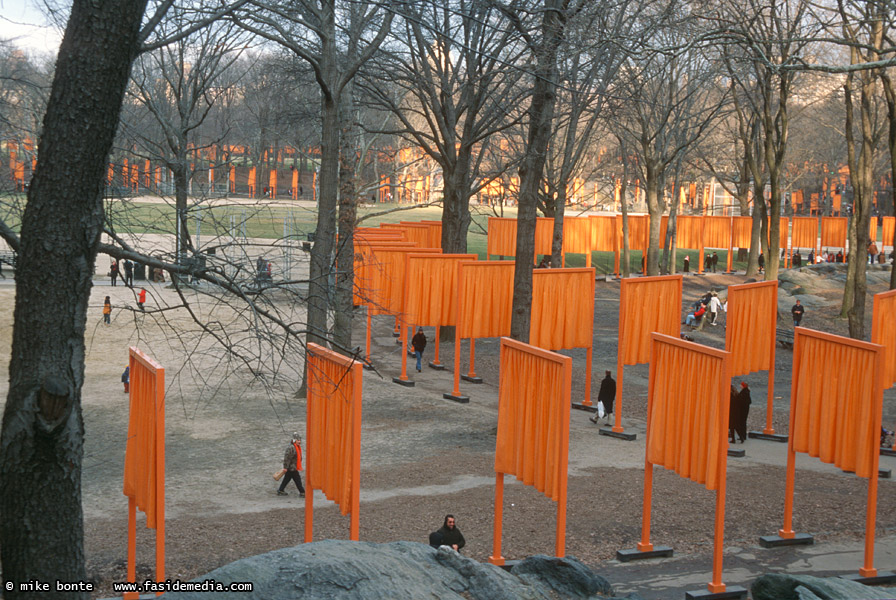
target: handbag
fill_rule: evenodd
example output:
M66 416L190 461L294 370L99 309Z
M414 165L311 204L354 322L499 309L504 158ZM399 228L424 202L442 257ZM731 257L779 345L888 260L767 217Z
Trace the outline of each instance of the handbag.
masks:
M277 471L273 473L273 478L275 481L279 481L285 474L287 470L287 469L283 468L283 469Z
M606 414L605 408L603 403L602 401L598 401L597 406L597 413L599 418L603 418Z

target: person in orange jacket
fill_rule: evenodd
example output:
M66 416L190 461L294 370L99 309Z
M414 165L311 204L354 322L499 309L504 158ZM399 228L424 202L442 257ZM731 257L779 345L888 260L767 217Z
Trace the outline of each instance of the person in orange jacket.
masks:
M287 447L284 457L283 466L286 471L279 488L277 494L282 496L289 495L285 490L287 485L290 481L294 481L301 497L305 497L305 492L300 474L302 467L302 461L301 438L298 432L293 432L291 441Z
M106 296L105 299L102 314L103 312L103 319L105 324L108 325L111 323L110 318L112 309L111 305L110 296Z
M146 292L145 288L141 288L138 298L138 306L141 311L145 311L144 305L146 301Z

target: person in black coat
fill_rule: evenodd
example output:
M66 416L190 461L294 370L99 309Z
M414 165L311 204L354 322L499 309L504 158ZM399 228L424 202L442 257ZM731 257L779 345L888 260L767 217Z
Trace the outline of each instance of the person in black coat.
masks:
M412 345L416 359L416 368L417 372L421 372L422 368L422 355L427 343L427 339L423 331L422 327L420 327L412 339Z
M747 383L742 381L741 384L741 390L737 394L734 403L735 411L734 430L740 439L741 443L745 442L747 435L747 422L751 401L751 394Z
M611 371L607 370L605 378L601 382L598 397L598 401L603 404L605 411L605 417L609 423L609 416L613 411L614 402L616 394L616 383L611 375ZM592 422L597 423L599 417L596 412L590 419Z
M465 545L465 541L464 537L456 526L456 520L454 516L449 514L445 518L443 526L433 534L430 535L430 541L431 545L435 543L451 547L456 551L460 551Z

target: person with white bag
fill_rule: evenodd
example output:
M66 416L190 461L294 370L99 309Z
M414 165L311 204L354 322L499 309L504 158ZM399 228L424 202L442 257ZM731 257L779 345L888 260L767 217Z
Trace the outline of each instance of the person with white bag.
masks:
M605 378L601 382L598 397L598 412L589 419L596 424L600 418L606 418L606 423L610 422L610 416L613 412L613 408L616 394L616 383L611 375L611 371L607 370Z

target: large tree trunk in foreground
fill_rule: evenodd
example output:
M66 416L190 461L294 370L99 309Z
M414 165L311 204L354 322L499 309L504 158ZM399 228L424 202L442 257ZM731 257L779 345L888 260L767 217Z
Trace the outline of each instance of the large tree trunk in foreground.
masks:
M109 151L117 128L120 109L132 62L137 53L139 29L147 0L104 2L75 0L62 44L38 150L38 167L32 181L21 227L9 389L0 444L0 542L4 582L24 582L34 578L44 582L85 580L81 494L83 426L80 400L84 376L84 333L95 262L104 216L102 200ZM40 593L41 598L89 598L88 592ZM33 592L4 591L5 599L36 598Z

